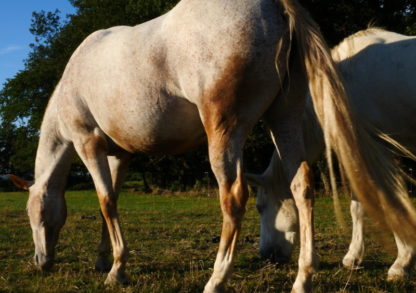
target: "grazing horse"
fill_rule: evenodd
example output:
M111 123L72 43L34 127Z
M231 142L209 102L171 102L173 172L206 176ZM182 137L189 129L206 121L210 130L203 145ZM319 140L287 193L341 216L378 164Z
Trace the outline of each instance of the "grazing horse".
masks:
M368 210L379 216L380 221L388 221L399 234L410 240L415 239L416 216L411 207L395 190L399 187L392 166L381 165L384 155L373 151L374 156L364 155L371 144L371 137L358 128L350 115L344 88L326 45L316 25L295 0L245 0L239 1L217 0L182 0L167 14L135 27L118 26L93 33L74 52L48 104L42 125L35 165L35 180L32 186L15 177L16 183L29 189L28 211L35 245L35 262L42 270L52 266L55 245L66 216L64 186L74 152L78 154L93 178L105 224L97 262L97 268L105 268L111 245L114 259L105 283L125 282L125 267L128 254L117 214L117 196L132 152L159 154L184 152L207 139L211 166L218 183L223 222L220 244L212 275L204 289L206 293L221 292L231 274L235 249L248 195L243 169L243 145L254 124L262 117L267 121L282 158L301 217L301 245L298 275L293 286L293 292L311 291L312 279L316 264L313 242L312 215L310 191L310 171L305 161L301 131L301 119L308 84L329 145L339 156L357 194ZM392 210L402 212L408 220L404 226L389 213L388 219L382 216ZM359 177L353 172L361 169Z
M361 31L347 38L332 50L332 54L344 79L352 109L361 123L371 125L380 131L392 137L403 146L412 152L416 151L416 85L415 81L416 63L416 37L410 37L379 29L372 28L367 30ZM289 259L294 241L297 227L296 209L282 167L282 162L275 152L267 169L262 175L247 174L248 183L258 186L257 208L261 216L261 232L260 251L263 256L273 258L277 261ZM350 209L353 221L352 238L349 250L343 260L344 267L351 268L361 264L364 252L363 231L363 207L353 194ZM324 137L309 99L303 121L303 130L307 161L312 164L324 150ZM398 251L397 259L388 271L388 280L401 279L406 276L415 263L416 259L414 246L408 244L395 235ZM390 152L386 144L386 153Z

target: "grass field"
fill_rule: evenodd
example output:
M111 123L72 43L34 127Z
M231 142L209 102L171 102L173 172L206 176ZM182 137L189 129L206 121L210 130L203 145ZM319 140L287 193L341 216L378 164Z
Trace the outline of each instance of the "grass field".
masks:
M106 288L103 284L106 275L93 271L101 224L96 196L90 191L80 192L69 192L66 197L68 206L68 220L61 233L56 253L56 263L51 273L41 273L32 265L33 245L25 208L27 193L0 193L0 292L202 292L205 282L209 279L218 245L221 223L219 203L215 196L169 196L122 193L119 202L119 211L130 254L127 270L131 279L129 286ZM374 231L366 240L367 247L364 269L353 271L344 270L339 263L347 249L350 231L340 232L340 228L336 226L330 199L317 199L316 204L316 247L321 259L320 270L314 278L314 292L416 292L416 283L413 278L403 283L390 283L385 281L389 265L394 261L395 250L390 235L381 242ZM253 197L249 202L241 236L239 242L233 278L229 283L229 292L289 292L296 275L297 265L297 249L290 264L277 267L258 257L259 221ZM343 208L347 211L348 202L344 201Z

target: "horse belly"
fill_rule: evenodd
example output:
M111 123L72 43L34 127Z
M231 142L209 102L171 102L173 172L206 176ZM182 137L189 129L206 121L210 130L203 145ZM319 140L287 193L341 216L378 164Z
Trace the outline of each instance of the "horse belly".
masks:
M180 98L170 98L170 102L160 104L146 107L139 107L130 111L128 115L112 115L111 119L103 124L103 130L113 142L122 148L130 152L135 153L140 152L150 154L175 154L182 153L204 142L206 138L203 126L196 106Z

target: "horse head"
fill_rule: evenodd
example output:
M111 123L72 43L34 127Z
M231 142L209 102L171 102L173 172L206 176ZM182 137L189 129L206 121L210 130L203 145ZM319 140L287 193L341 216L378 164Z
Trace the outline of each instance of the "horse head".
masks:
M47 270L51 268L53 264L55 248L60 230L65 223L66 215L66 205L64 200L60 196L56 196L50 191L54 188L38 188L34 182L28 181L11 174L7 175L13 183L18 187L29 192L29 198L27 204L27 210L30 221L35 248L34 262L36 266L42 270Z
M275 177L268 175L267 171L261 175L255 174L245 174L249 184L257 188L256 206L260 216L260 252L261 256L277 263L286 263L290 261L291 255L296 238L298 227L297 211L295 203L285 182L279 182L281 177Z

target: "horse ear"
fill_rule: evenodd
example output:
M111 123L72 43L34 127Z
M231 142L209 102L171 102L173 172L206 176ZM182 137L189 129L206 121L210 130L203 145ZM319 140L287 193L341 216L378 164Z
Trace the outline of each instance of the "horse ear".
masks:
M15 186L21 189L25 190L29 190L29 187L34 184L33 183L32 181L28 181L17 176L12 174L7 174L7 175L11 181L12 181Z
M248 184L252 186L259 187L264 185L264 183L263 176L259 174L247 173L245 173L245 176Z

